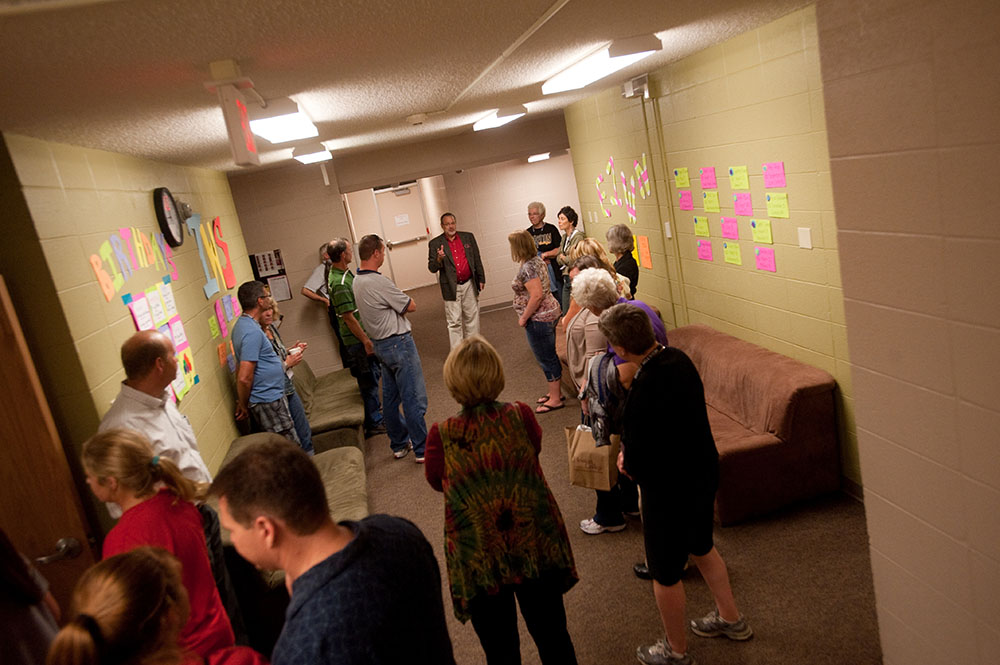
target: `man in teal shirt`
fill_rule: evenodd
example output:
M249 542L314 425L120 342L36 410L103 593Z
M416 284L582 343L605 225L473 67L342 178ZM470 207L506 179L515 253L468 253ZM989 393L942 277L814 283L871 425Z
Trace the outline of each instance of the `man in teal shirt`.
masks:
M356 379L363 399L365 410L365 438L385 432L378 390L381 369L371 341L361 323L353 292L354 276L349 267L354 258L351 242L344 238L336 238L328 244L327 253L331 262L328 285L331 310L335 313L338 322L337 333L341 343L342 361Z

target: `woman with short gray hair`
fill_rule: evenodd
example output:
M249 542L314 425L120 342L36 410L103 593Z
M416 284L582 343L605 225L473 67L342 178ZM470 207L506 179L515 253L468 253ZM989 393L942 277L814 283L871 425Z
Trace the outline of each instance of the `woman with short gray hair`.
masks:
M625 224L618 224L609 228L606 234L606 238L608 242L608 250L617 257L614 265L615 271L629 279L629 288L633 299L635 294L639 277L638 265L632 254L634 247L634 240L631 228Z

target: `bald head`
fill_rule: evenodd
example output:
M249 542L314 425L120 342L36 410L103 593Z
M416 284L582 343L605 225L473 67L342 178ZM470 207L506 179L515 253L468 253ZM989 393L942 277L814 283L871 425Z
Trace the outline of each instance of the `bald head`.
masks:
M149 377L155 371L171 367L174 351L172 342L163 334L154 330L144 330L136 333L121 346L121 361L128 381L132 382L141 381ZM168 384L175 377L171 376L166 382ZM157 360L164 361L158 364Z

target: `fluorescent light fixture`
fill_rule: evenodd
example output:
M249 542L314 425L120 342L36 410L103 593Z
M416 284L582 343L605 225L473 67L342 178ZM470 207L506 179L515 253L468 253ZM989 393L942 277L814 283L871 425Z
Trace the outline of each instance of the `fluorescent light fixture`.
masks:
M482 118L473 125L474 132L498 127L509 123L523 116L527 113L526 107L522 105L502 108Z
M543 94L553 94L565 91L579 89L622 69L648 56L663 46L655 34L619 40L589 55L545 82L542 86Z
M546 160L550 158L550 152L541 153L529 156L527 161L530 163Z
M251 114L250 126L253 133L274 144L314 137L318 136L318 130L308 117L299 109L298 104L287 97L268 101L266 107L255 109Z
M308 164L332 160L332 153L321 143L314 143L294 148L292 155L294 159L304 164Z

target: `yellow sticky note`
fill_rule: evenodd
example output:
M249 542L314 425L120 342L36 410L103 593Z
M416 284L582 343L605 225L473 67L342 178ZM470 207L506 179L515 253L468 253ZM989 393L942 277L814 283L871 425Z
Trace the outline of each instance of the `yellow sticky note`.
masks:
M787 219L789 216L789 211L787 193L781 193L771 192L766 195L767 212L769 217L782 218Z
M724 258L725 262L737 265L742 265L740 246L737 242L729 241L723 243L724 253Z
M764 219L751 219L751 225L753 242L764 244L773 244L770 220Z
M730 186L734 190L749 190L749 182L747 166L743 166L733 166L729 167Z
M685 188L690 186L688 167L682 167L672 170L675 178L675 186L679 188Z
M695 232L695 236L710 237L708 221L708 217L694 216Z
M720 203L718 191L703 191L703 207L706 212L720 212Z
M638 251L638 240L636 235L632 235L633 243L633 248L631 252L633 258L638 265L640 258Z
M221 332L217 318L213 314L213 316L208 317L208 322L211 334L213 338L217 338L221 336Z

